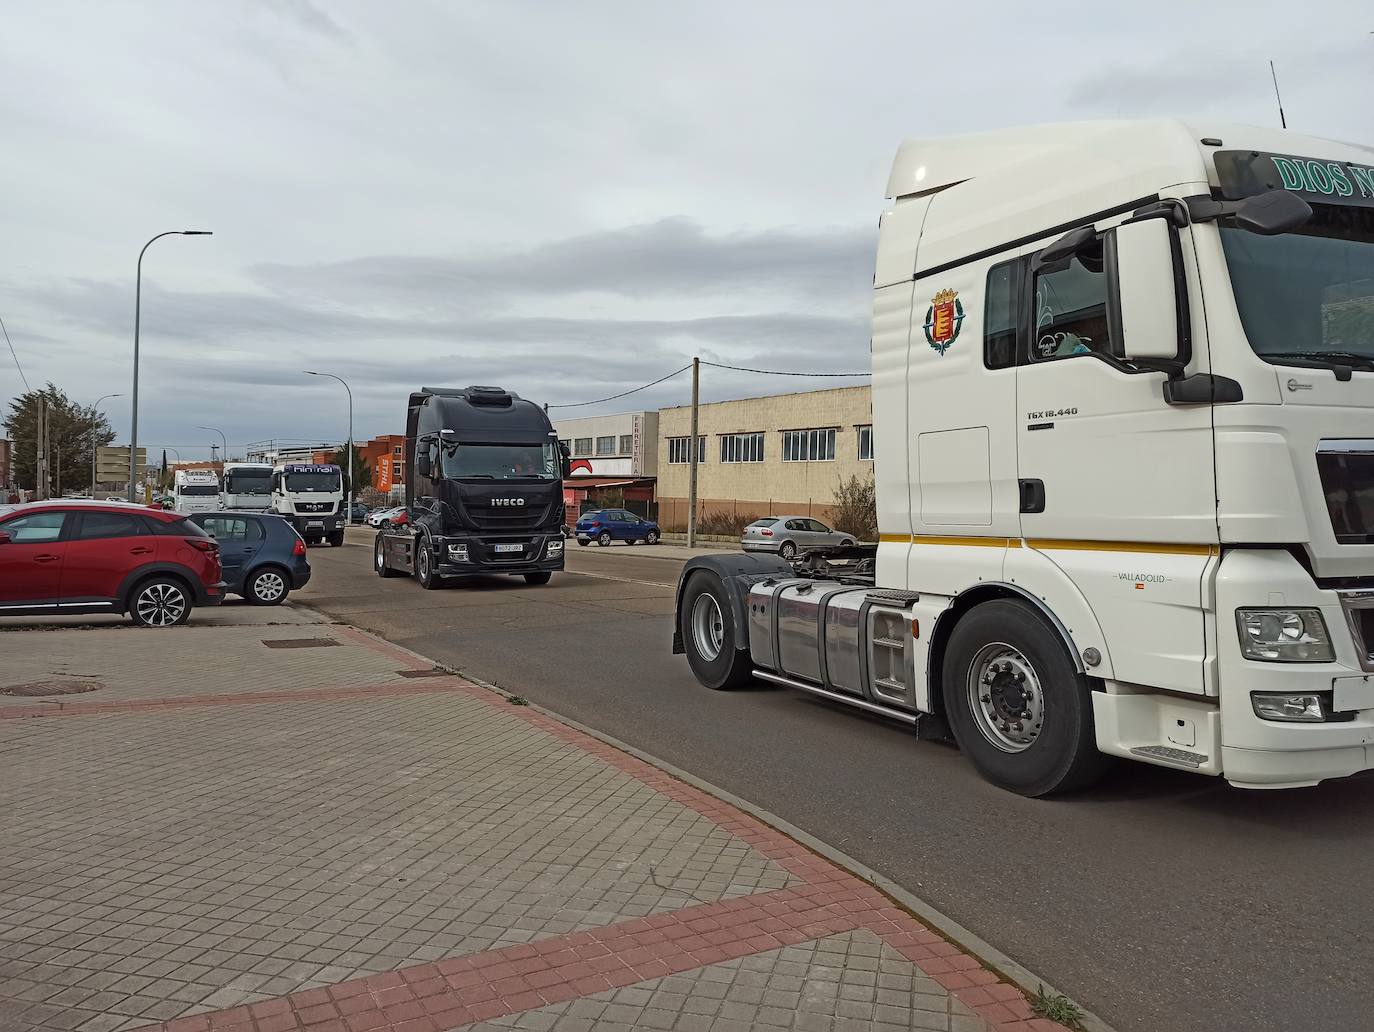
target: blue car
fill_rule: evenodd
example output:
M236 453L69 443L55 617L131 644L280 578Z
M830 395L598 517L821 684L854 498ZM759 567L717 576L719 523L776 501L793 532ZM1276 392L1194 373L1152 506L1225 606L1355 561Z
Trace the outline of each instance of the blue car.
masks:
M227 592L239 595L255 605L277 605L285 601L290 591L304 587L312 575L305 542L290 523L281 517L270 513L219 511L187 515L187 519L201 527L218 542Z
M642 541L647 544L656 544L662 535L658 524L622 509L604 509L582 513L574 527L574 534L580 546L586 546L595 541L598 545L607 546L614 541L624 541L630 544Z

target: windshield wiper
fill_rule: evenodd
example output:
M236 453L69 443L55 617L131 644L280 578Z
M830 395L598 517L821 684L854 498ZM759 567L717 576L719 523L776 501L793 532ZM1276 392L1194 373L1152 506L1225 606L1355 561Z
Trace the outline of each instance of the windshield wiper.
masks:
M1363 369L1374 369L1374 356L1342 350L1321 350L1317 351L1294 351L1267 353L1262 357L1284 359L1304 359L1319 362L1353 366Z

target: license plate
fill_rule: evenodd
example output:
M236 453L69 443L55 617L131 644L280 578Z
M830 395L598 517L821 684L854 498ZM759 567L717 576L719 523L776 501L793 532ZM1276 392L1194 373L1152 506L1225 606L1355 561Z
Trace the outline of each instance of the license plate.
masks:
M493 546L496 553L504 553L519 552L523 551L524 545L517 543L498 543Z
M314 529L316 528L323 529L325 523L321 520L319 521L307 521L307 529Z

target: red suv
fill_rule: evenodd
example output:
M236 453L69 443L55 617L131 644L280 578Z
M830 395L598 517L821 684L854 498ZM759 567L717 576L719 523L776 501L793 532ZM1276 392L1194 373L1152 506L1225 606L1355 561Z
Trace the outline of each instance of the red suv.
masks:
M137 625L172 626L185 623L193 606L220 604L225 592L217 542L178 513L154 510L129 504L51 501L25 504L0 512L0 616L108 613L127 613Z

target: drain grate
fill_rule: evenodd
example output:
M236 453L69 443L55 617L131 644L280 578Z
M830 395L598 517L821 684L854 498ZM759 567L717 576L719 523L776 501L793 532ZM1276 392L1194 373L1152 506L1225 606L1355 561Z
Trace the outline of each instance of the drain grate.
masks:
M451 676L447 671L435 668L420 670L400 670L395 672L400 676L408 678L446 677Z
M95 681L63 681L57 680L25 683L0 687L0 695L6 696L35 698L79 694L94 691L104 687L102 683Z
M338 646L339 642L331 638L304 638L300 639L283 639L263 640L263 644L268 648L287 649L327 647Z

